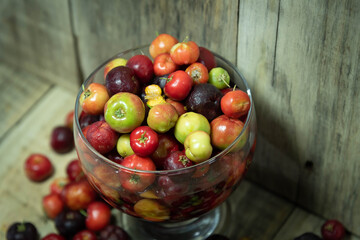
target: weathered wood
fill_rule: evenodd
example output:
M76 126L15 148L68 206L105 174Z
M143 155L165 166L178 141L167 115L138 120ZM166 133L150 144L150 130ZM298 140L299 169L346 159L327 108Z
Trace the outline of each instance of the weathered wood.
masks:
M337 218L343 221L348 228L358 234L360 221L360 199L356 193L359 187L360 164L358 160L360 153L358 146L360 142L359 126L356 120L360 118L359 97L360 84L358 80L360 73L359 63L360 55L360 34L358 22L360 21L360 5L358 1L319 1L315 2L289 1L269 1L267 5L263 5L258 1L240 1L238 52L238 65L252 87L257 110L259 133L258 149L253 167L249 173L249 178L284 196L297 201L302 205L327 218Z
M74 25L75 33L78 39L79 49L81 64L85 76L89 75L96 66L117 53L141 45L148 44L156 37L156 33L168 33L176 37L181 41L187 36L192 40L196 41L199 45L207 47L229 59L235 63L236 57L237 15L238 1L233 0L229 1L177 1L173 0L149 1L130 0L122 1L93 1L91 5L86 0L77 1L71 1L74 12Z
M238 46L237 57L237 66L247 80L251 88L255 103L259 132L257 142L257 150L254 159L254 163L249 172L247 177L253 181L263 185L275 192L284 196L295 201L299 173L297 161L288 156L282 149L275 145L279 141L292 137L282 129L280 116L281 112L281 99L272 97L276 91L280 92L284 89L274 89L271 85L273 75L278 17L279 4L279 0L273 0L266 3L265 5L263 1L240 1L239 12ZM271 129L276 129L276 136L267 134Z
M297 159L300 167L299 191L297 201L307 208L327 218L337 218L356 234L360 234L360 198L358 192L360 185L358 180L360 173L360 164L359 160L360 152L360 130L358 122L360 115L360 81L360 30L360 1L318 1L314 3L299 1L282 1L279 22L274 75L272 85L277 97L281 99L281 105L273 105L271 109L278 109L277 113L282 127L293 138L286 139L291 143L281 142L285 139L276 139L278 147L286 149L293 159ZM265 132L268 137L273 136L273 129ZM290 144L290 148L285 147Z
M297 207L286 221L280 230L273 239L275 240L292 239L301 235L307 232L313 233L321 237L321 228L323 224L324 224L326 220L315 215L298 207ZM360 238L354 235L347 234L345 238L347 240L359 240Z
M230 220L225 229L222 233L230 238L235 240L240 239L243 237L248 237L251 239L262 240L272 239L281 227L283 223L291 213L294 207L294 205L284 199L279 197L248 181L243 181L228 200L231 210Z
M18 67L16 68L9 65L5 65L4 63L0 63L0 114L0 140L7 130L16 125L16 123L22 119L26 113L43 95L49 88L50 84L42 79L22 70L22 69Z
M78 87L80 80L78 68L76 60L75 42L72 34L70 12L68 1L19 0L6 0L0 2L0 61L13 64L15 67L19 67L44 78L52 82L55 82L70 89Z
M64 155L59 155L52 150L50 144L50 138L52 130L55 126L64 125L66 115L70 110L74 109L76 94L60 87L54 87L49 91L25 115L22 121L12 128L6 136L0 143L0 152L2 156L1 160L0 177L7 175L7 181L2 181L0 185L0 189L5 188L14 187L14 189L23 185L25 181L25 177L23 173L23 164L26 158L32 153L45 153L57 166L63 166L66 160L76 157L75 151ZM14 193L22 196L26 195L29 200L34 195L31 189L24 189L25 192ZM35 201L33 205L39 205Z

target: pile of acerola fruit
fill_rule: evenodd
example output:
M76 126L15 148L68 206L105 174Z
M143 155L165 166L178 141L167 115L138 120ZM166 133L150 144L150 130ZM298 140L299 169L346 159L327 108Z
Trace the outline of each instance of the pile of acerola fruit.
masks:
M108 158L127 167L150 171L157 170L171 170L184 168L204 161L229 146L242 131L250 106L249 96L243 91L231 85L229 73L223 67L217 67L214 55L207 49L199 46L193 41L178 42L173 36L166 34L159 34L148 48L153 61L145 55L135 55L129 59L115 58L106 65L104 71L104 84L92 83L83 91L79 101L82 110L79 120L83 134L94 149ZM72 239L76 240L113 239L130 239L129 235L120 227L112 223L111 206L104 202L93 189L85 177L79 160L75 159L68 164L66 169L67 177L56 178L50 185L50 193L42 198L42 206L47 217L54 220L58 233L50 233L41 240L53 240ZM42 154L32 154L25 162L25 171L30 180L41 182L51 176L54 170L50 160ZM73 149L74 144L72 129L73 110L66 116L66 126L54 128L51 138L51 146L57 153L66 153ZM7 232L7 239L39 239L39 235L34 225L29 222L11 224ZM339 221L329 220L321 228L324 239L341 239L345 234L344 228ZM122 182L123 187L131 191L141 191L138 184L134 185L131 181ZM229 239L223 235L214 234L206 239ZM311 234L307 233L297 239L310 239ZM244 142L240 141L237 149L243 147ZM145 189L151 182L140 188Z

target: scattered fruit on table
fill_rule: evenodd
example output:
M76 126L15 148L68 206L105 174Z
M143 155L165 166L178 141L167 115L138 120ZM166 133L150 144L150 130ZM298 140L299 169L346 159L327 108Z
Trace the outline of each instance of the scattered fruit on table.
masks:
M65 205L60 195L55 193L51 193L43 197L42 201L42 205L45 213L47 217L53 219L58 215L61 213L64 208L64 204Z
M129 235L120 227L115 225L109 225L104 228L104 229L100 231L98 240L107 240L111 239L118 240L129 240L131 239Z
M344 239L346 232L344 227L342 223L339 221L335 219L329 219L331 220L327 220L322 226L321 229L321 233L324 240L340 240Z
M110 222L111 215L111 211L110 207L106 203L99 201L95 201L91 203L90 203L88 207L87 208L86 221L86 225L87 229L94 231L99 231L105 228Z
M58 234L54 233L50 233L48 234L41 239L42 240L66 240L64 237Z
M69 128L65 126L60 126L56 127L52 130L50 143L52 148L55 152L60 153L60 154L70 152L74 147L74 142L73 131Z
M7 230L6 236L7 240L38 240L39 238L39 234L36 228L32 223L28 222L16 222L9 226L9 228Z
M49 158L42 154L36 153L29 155L28 157L25 161L24 166L25 173L26 175L30 180L38 182L43 181L52 175L54 171L54 167Z

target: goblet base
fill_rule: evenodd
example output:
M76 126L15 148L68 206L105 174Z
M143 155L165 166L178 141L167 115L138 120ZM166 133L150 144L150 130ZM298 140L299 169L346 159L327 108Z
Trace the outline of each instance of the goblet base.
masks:
M126 214L120 213L119 221L121 226L133 239L140 240L169 240L167 239L176 240L204 240L213 233L221 233L224 226L226 226L230 215L228 203L225 201L223 204L209 212L199 217L188 220L187 221L172 223L151 222L136 218Z

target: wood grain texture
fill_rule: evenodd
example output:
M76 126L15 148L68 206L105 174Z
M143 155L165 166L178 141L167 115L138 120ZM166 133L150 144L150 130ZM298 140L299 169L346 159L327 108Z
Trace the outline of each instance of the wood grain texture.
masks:
M360 183L357 179L360 173L359 150L360 137L358 120L360 113L359 82L360 34L358 22L360 21L360 3L356 1L318 1L314 3L298 1L269 1L266 6L257 1L240 1L238 49L238 66L248 80L253 92L257 110L259 133L258 149L253 166L248 177L274 191L295 201L326 218L337 218L343 221L348 228L356 233L360 230L360 199L356 193Z
M28 156L33 153L42 153L48 156L56 165L61 166L76 157L75 151L64 155L57 154L51 149L50 140L52 129L56 126L64 125L66 114L74 108L76 94L65 89L57 86L48 91L37 104L26 113L24 119L11 129L4 140L0 142L0 152L2 156L7 156L1 158L0 176L6 178L8 181L2 181L0 185L0 189L9 188L9 185L15 189L22 186L25 182L28 184L23 173L23 163ZM25 188L23 192L16 192L20 197L26 195L28 199L35 195L32 188ZM34 208L37 208L38 202L33 201L28 204L34 204ZM45 193L38 189L35 192Z
M283 139L274 138L280 148L287 149L289 155L298 161L300 169L299 189L297 202L325 218L336 218L342 221L346 227L356 234L360 234L360 196L355 193L359 190L360 160L360 130L358 122L360 115L360 81L360 30L359 26L360 18L360 1L318 1L314 3L298 1L282 1L281 5L278 30L274 76L272 83L273 88L281 90L277 92L276 97L281 99L281 104L273 107L284 109L278 113L282 127L291 134L290 143L282 143ZM276 129L272 128L263 134L270 137Z
M243 237L247 237L254 240L263 240L272 239L291 213L294 207L294 205L284 199L279 197L248 181L243 181L228 200L231 210L231 214L230 221L225 229L222 233L231 239L237 240Z
M12 64L16 67L20 67L31 73L36 74L52 82L56 82L70 89L78 86L80 81L78 68L76 60L75 42L72 34L70 13L68 1L19 0L5 0L0 2L0 60Z
M297 206L280 230L273 239L274 240L293 239L307 232L313 233L321 237L321 228L323 224L324 224L326 220L315 215L298 207ZM360 238L354 235L347 233L347 234L344 240L359 240Z
M4 135L9 129L17 124L17 122L21 120L29 109L42 97L49 88L50 84L42 79L22 70L0 62L0 113L0 142Z
M117 1L113 0L109 1L92 1L92 5L83 0L71 1L73 12L75 34L78 40L81 66L85 76L89 75L95 67L117 53L140 45L150 44L152 40L156 37L156 33L168 33L176 37L181 41L187 36L192 40L196 41L199 45L207 47L229 59L231 61L236 62L237 17L238 1L234 0L228 1L173 1L162 0L158 1L151 0L145 1L134 0Z
M247 177L251 180L263 185L275 192L284 196L292 200L296 200L297 186L299 174L298 162L289 155L287 151L283 151L289 146L281 146L284 142L291 144L292 135L282 124L283 120L288 118L284 114L283 105L287 101L280 97L284 89L272 86L273 72L275 62L278 15L280 1L276 0L267 1L267 5L262 1L256 1L240 1L239 12L238 46L237 57L237 66L247 80L252 91L255 103L258 125L258 131L257 148L252 166Z

